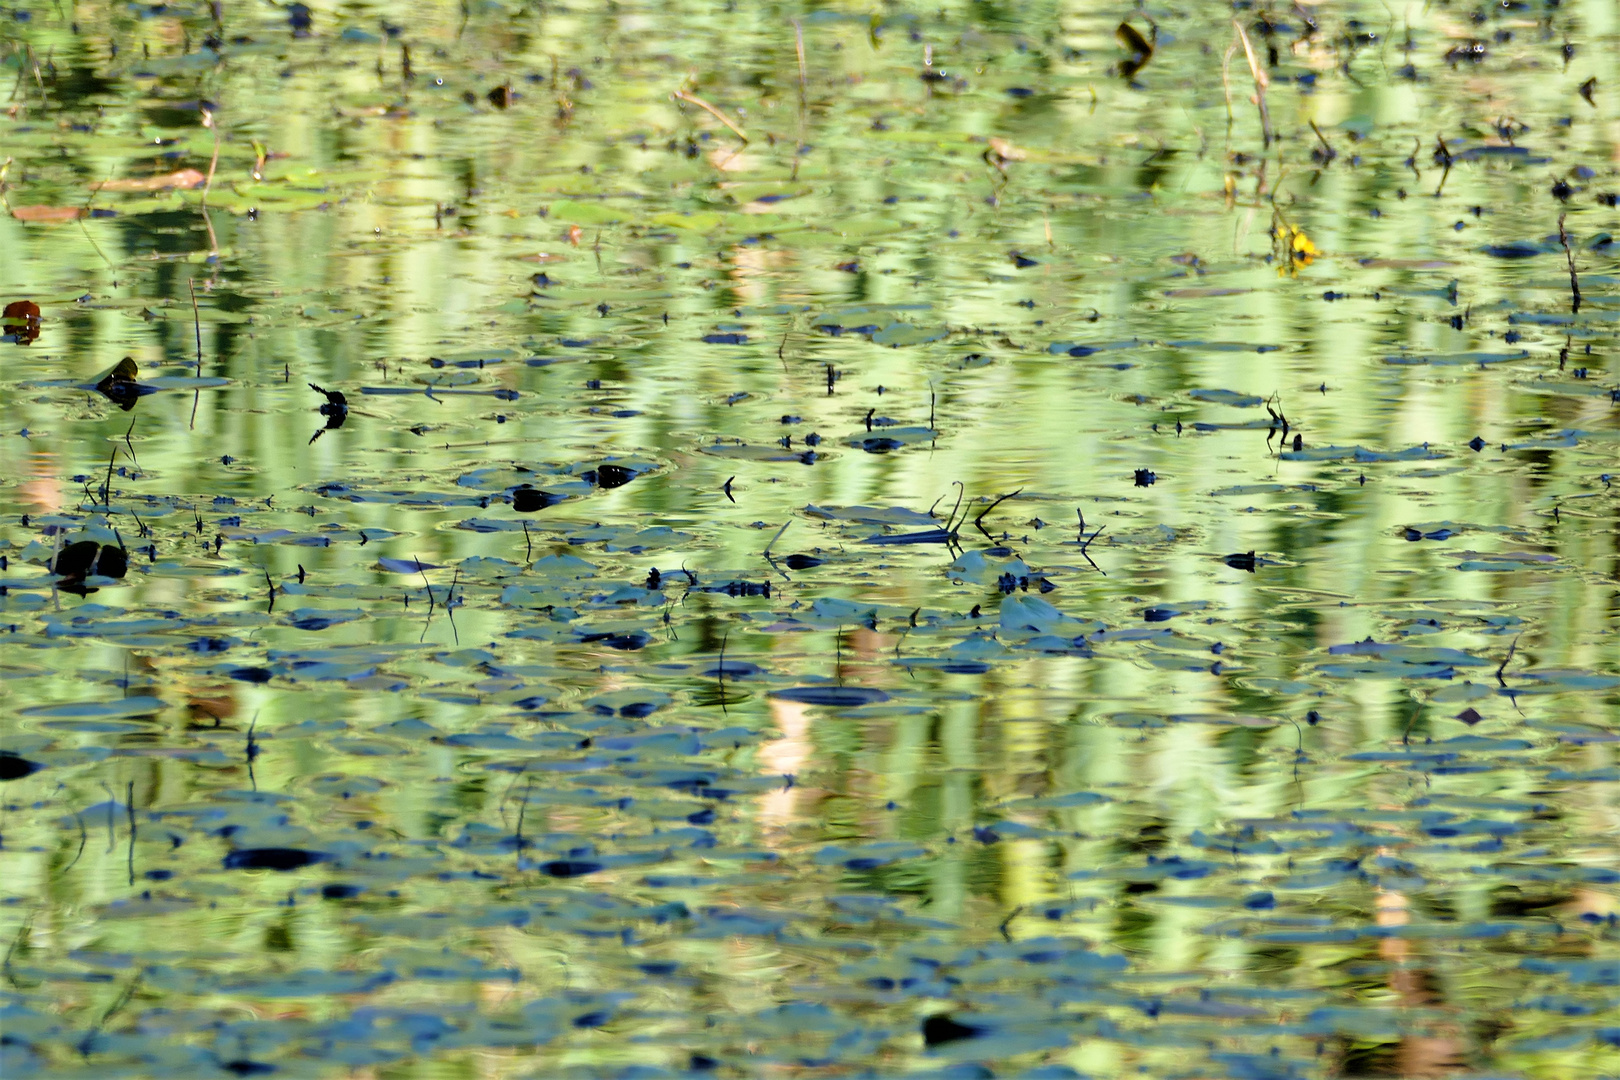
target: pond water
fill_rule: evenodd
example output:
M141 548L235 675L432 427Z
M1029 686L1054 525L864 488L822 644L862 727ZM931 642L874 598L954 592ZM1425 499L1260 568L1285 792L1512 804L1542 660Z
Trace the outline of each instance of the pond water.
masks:
M0 16L1 298L9 305L0 372L0 691L3 695L0 1072L16 1077L1327 1076L1620 1076L1620 651L1618 640L1620 13L1611 0L1113 8L1084 3L861 5L556 3L65 4L23 0Z

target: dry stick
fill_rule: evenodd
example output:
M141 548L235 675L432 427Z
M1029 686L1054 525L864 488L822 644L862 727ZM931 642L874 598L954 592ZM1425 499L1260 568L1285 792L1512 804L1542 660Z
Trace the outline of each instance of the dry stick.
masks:
M1081 542L1080 552L1086 561L1106 577L1106 573L1090 557L1088 551L1091 542L1099 536L1105 525L1098 528L1089 539L1085 537L1085 524L1082 510L1077 508L1077 515L1079 520L1080 538Z
M134 884L134 848L136 840L137 825L133 803L133 781L129 781L127 785L126 804L127 819L129 827L129 841L127 861L128 873L128 883L131 888Z
M430 603L429 615L431 615L435 605L435 599L431 587L421 563L419 557L413 556L413 559L421 576L423 577L424 583Z
M974 519L975 527L993 543L994 539L982 525L982 519L1003 502L1021 493L1022 487L1011 493L999 496Z
M421 563L419 557L412 556L423 579L430 603L429 609L426 615L422 632L418 641L425 641L426 633L431 624L431 617L435 609L435 599L431 587Z
M202 356L200 330L200 311L195 292L194 278L188 278L188 285L194 312L194 326L196 349L196 358L197 376L201 378L202 368Z
M451 623L455 642L459 647L459 631L454 620L454 592L456 585L459 581L459 567L457 565L446 601L447 614Z
M1309 125L1315 134L1322 146L1325 154L1324 160L1324 164L1326 164L1338 156L1336 150L1328 141L1323 134L1314 120L1309 120Z
M1445 143L1443 136L1437 134L1437 152L1442 160L1443 172L1435 193L1436 198L1440 198L1452 167L1453 157Z
M952 527L957 511L959 510L965 494L965 485L960 481L952 481L953 485L958 487L958 496L955 504L947 520L946 532L951 535L955 534L959 525Z
M1572 313L1578 314L1581 303L1581 296L1576 269L1573 258L1569 235L1565 228L1565 214L1561 213L1558 220L1559 238L1565 252L1568 266L1572 296Z
M1247 35L1240 23L1234 19L1233 25L1241 41L1256 89L1255 99L1258 109L1262 126L1264 146L1269 149L1272 135L1266 98L1266 92L1269 85L1269 79L1259 64Z
M116 447L114 447L109 456L109 463L107 471L106 481L103 486L103 499L109 513L112 513L111 508L110 497L111 493L110 484L111 475L116 455Z
M87 830L81 813L75 809L74 814L79 828L80 836L79 846L73 859L63 870L64 874L71 870L82 855L87 842Z
M799 169L803 158L802 152L806 142L808 127L808 118L807 69L802 26L798 19L790 20L794 28L799 77L798 136L790 173L791 182L797 182Z
M1496 671L1496 677L1500 685L1505 688L1506 684L1503 675L1506 667L1510 663L1514 656L1520 635L1516 635L1506 656Z
M194 278L188 278L188 284L194 311L194 327L197 357L197 377L201 379L202 369L202 360L200 330L200 313L195 293ZM194 401L188 425L188 430L194 430L196 416L200 402L200 386L194 389ZM203 212L206 222L207 216L206 208Z
M526 520L522 524L526 542L526 562L532 557L532 542Z
M684 90L678 89L672 94L674 98L696 105L709 113L725 125L746 145L749 141L744 132L718 109L703 99Z
M138 457L136 457L130 437L132 433L136 418L132 416L131 423L124 437L130 456L139 469Z
M792 522L790 517L766 545L762 553L768 557L769 552L776 541L782 535Z
M1403 731L1403 735L1402 739L1403 745L1409 744L1410 740L1410 734L1415 723L1422 711L1422 707L1421 703L1414 703L1414 708Z
M1229 76L1229 64L1238 46L1235 40L1228 48L1223 56L1222 71L1222 80L1228 124L1229 134L1232 126L1235 122L1235 117L1232 106L1232 100Z
M220 149L220 141L218 129L212 111L204 109L202 113L202 121L205 127L209 127L213 134L213 151L200 202L201 207L206 208L213 178L216 170Z
M82 231L92 247L112 271L116 272L116 268L101 250L85 224L85 219L91 216L91 208L96 198L106 183L112 179L112 174L110 170L106 179L101 185L92 185L90 195L80 212L77 221Z
M807 108L807 72L806 57L802 25L798 19L791 20L795 31L796 49L799 73L800 101L801 112Z
M719 653L719 658L716 670L717 674L717 683L723 714L729 715L724 689L723 679L725 650L729 634L728 632L723 638Z

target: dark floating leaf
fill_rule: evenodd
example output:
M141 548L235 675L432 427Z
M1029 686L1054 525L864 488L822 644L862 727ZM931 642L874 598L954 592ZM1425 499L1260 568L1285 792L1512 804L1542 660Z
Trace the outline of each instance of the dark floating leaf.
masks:
M115 403L122 411L130 411L143 394L152 392L152 388L143 388L137 382L138 366L132 358L126 356L95 384L95 389L104 396Z
M1251 573L1255 572L1258 562L1254 551L1231 554L1224 557L1223 561L1232 568L1246 571Z
M651 643L651 636L645 632L640 630L627 633L585 633L580 636L580 641L584 643L598 643L613 649L623 651L633 651L641 649Z
M803 570L812 568L823 564L824 560L805 554L796 553L786 556L782 561L787 567L794 570Z
M124 549L104 544L95 565L95 572L100 576L118 579L123 579L127 574L128 562L127 553Z
M5 750L0 750L0 781L10 781L25 777L45 767L41 764L28 760L13 752Z
M1468 707L1454 717L1459 720L1471 726L1481 721L1484 717L1479 712L1472 707Z
M803 686L772 691L769 696L778 699L828 707L853 707L887 701L890 696L885 692L875 688L830 686Z
M748 338L746 334L733 332L721 332L705 335L701 340L706 344L738 345L747 344Z
M85 540L66 545L57 553L53 566L54 570L59 576L82 579L90 573L100 550L101 545L95 541Z
M521 513L532 513L557 504L566 500L567 496L542 491L527 484L523 484L512 490L512 503L514 511Z
M417 559L403 559L383 557L378 559L378 566L385 571L402 574L416 574L423 571L442 568L441 564L425 563Z
M1120 76L1131 81L1136 75L1151 59L1154 53L1154 46L1127 22L1122 22L1116 29L1116 37L1129 53L1129 57L1119 65Z
M1545 254L1547 249L1542 245L1523 242L1510 242L1512 243L1487 245L1481 248L1482 252L1493 257L1507 259L1518 259L1534 257Z
M610 489L620 487L628 483L638 475L636 471L620 465L608 463L581 474L581 479L603 489Z
M328 860L332 857L322 852L280 847L242 849L228 853L223 860L224 868L230 870L240 869L251 870L266 869L278 871L289 871Z
M986 1033L987 1028L958 1022L945 1014L938 1014L927 1017L923 1022L921 1030L926 1045L932 1047L979 1037Z
M604 868L602 863L589 860L559 859L541 863L538 868L544 873L552 877L567 878L582 876L598 872Z
M92 540L83 540L66 546L57 553L53 571L67 582L81 582L92 574L112 578L122 579L127 573L127 554L123 549L107 545L102 545Z

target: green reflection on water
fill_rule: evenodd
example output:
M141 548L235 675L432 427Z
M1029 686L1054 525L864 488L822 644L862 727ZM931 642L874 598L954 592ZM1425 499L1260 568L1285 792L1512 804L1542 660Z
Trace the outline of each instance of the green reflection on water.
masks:
M1375 5L1238 15L1270 74L1268 153L1226 7L1157 12L1154 57L1126 84L1114 12L1077 4L801 9L779 6L316 6L301 37L296 9L23 5L5 26L1 291L43 309L36 341L4 347L0 514L6 792L5 1075L617 1075L631 1069L878 1076L981 1065L997 1076L1065 1066L1094 1075L1607 1075L1616 1027L1615 299L1619 20L1611 3L1482 11ZM59 581L46 567L84 538L129 552L127 576ZM127 355L147 393L127 411L92 386ZM1280 274L1277 228L1299 227L1320 254ZM1573 312L1558 215L1564 212L1584 302ZM521 483L560 498L537 513L515 511ZM929 1046L944 1013L980 1034ZM868 544L935 527L954 543Z

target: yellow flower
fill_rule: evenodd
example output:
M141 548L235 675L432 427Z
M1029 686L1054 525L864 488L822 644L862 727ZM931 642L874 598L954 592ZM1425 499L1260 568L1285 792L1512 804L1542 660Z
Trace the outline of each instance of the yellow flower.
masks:
M1280 223L1276 226L1275 235L1287 257L1283 265L1279 267L1279 274L1295 274L1299 267L1309 265L1321 252L1302 229L1286 223Z

